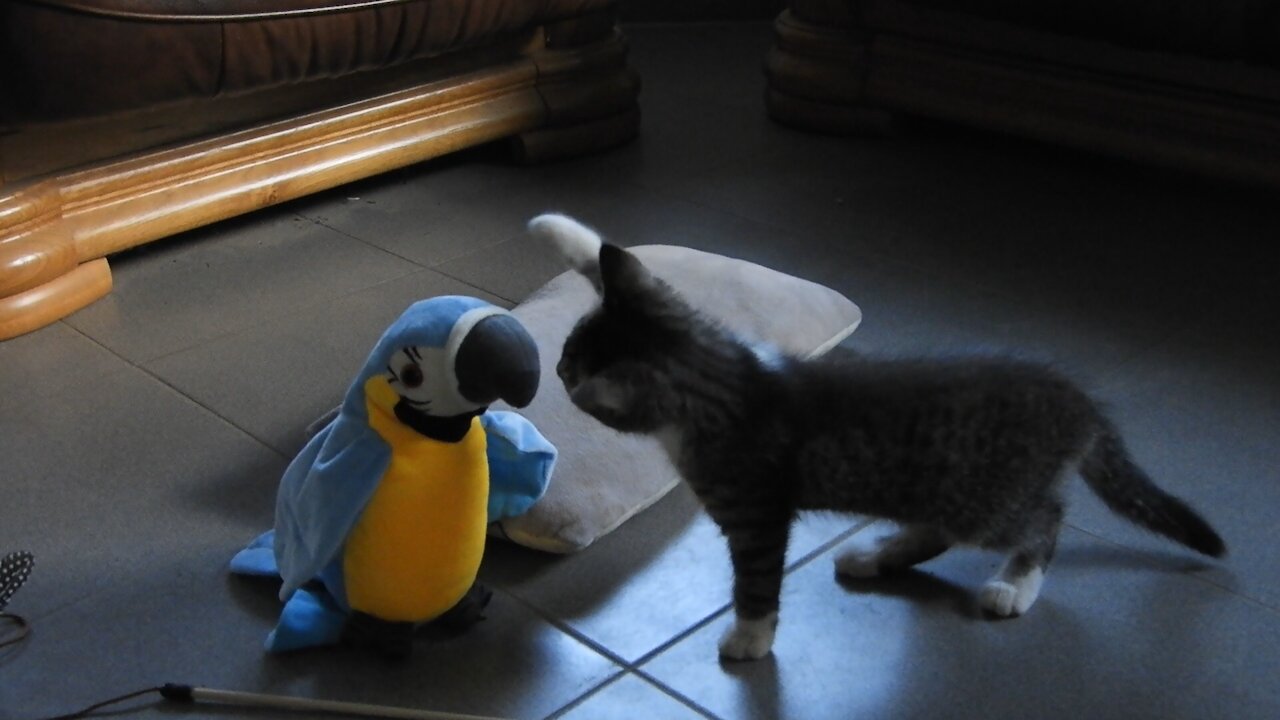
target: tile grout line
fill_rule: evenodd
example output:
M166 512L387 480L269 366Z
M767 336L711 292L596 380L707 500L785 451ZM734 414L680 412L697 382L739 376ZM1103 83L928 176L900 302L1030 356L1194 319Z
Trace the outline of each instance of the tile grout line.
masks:
M37 621L41 623L67 610L108 592L109 588L104 587L94 589L85 594L74 597L63 602L57 606L39 613L21 613L26 620L33 629Z
M597 685L545 716L543 720L557 720L569 712L583 704L591 698L597 695L606 688L617 683L631 671L623 669Z
M670 687L642 669L636 669L634 674L648 682L655 687L669 696L679 701L708 718L712 720L719 720L719 717L713 713L682 693Z
M300 305L273 318L267 318L164 353L143 361L135 361L117 352L89 334L65 320L60 321L70 329L135 369L141 372L250 438L287 461L293 459L277 449L269 442L237 424L182 390L142 364L158 362L177 355L194 350L211 342L265 326L272 322L284 319L303 310L337 302L361 293L426 272L454 280L474 289L515 304L511 299L478 286L464 279L418 263L300 213L295 213L296 216L374 249L407 262L416 268L402 274L387 278L373 284L330 297L319 305Z
M237 424L212 408L205 405L193 397L142 365L117 353L96 339L71 325L67 324L71 329L118 358L131 367L159 383L185 400L216 418L228 426L263 446L271 453L287 461L293 459L277 449L270 443Z
M831 539L820 545L788 566L785 572L788 574L802 567L807 565L820 556L877 522L877 518L869 516L864 516L861 520L857 521L849 528L839 533Z
M634 663L634 669L639 670L642 666L717 620L732 609L732 601L721 605L706 616L639 657Z
M621 672L580 696L548 717L551 720L567 712L629 673L638 675L657 687L661 691L709 718L717 718L713 714L641 670L641 666L717 620L732 608L732 603L725 603L699 620L633 661L629 661L578 630L568 623L545 611L508 589L496 588L547 623L622 668ZM807 553L787 566L785 572L790 573L802 567L875 522L874 518L864 518Z
M630 663L598 642L582 633L567 623L555 617L508 589L495 587L495 591L500 592L555 629L573 639L620 668L617 672L546 716L546 720L553 720L576 707L608 686L616 682L629 673L635 672L635 667Z
M417 275L425 273L432 273L440 277L456 281L480 291L509 302L510 300L467 281L439 271L435 268L422 266L414 263L415 269L402 274L384 279L370 285L332 296L316 304L296 305L279 314L226 331L188 345L183 346L137 362L131 360L116 352L88 334L63 320L66 325L131 365L143 369L142 362L155 363L199 348L218 340L224 339L240 333L265 327L274 322L285 320L302 312L349 299L359 294L371 291L391 283L400 282ZM357 238L351 238L363 242Z
M662 653L691 636L732 609L732 601L722 605L697 622L638 658L633 664L634 668L638 669ZM806 565L816 558L872 524L874 519L867 519L855 523L852 527L839 533L835 536L786 566L784 576Z
M519 305L521 301L506 296L497 292L483 288L465 279L447 272L438 268L431 268L431 270L445 277L455 280L475 289L498 298L506 302L511 303L512 307Z
M465 279L449 273L441 269L443 265L466 257L509 241L514 237L507 237L484 244L468 252L448 258L432 265L426 265L341 229L329 225L318 219L299 214L299 217L377 250L410 263L423 270L432 271L444 277L450 278L482 292L492 295L517 305L519 301L508 298L500 294L477 285Z
M1274 605L1264 600L1242 592L1195 573L1183 572L1178 575L1187 577L1219 590L1271 612L1280 614L1280 605ZM1063 525L1099 541L1124 550L1135 551L1140 551L1140 548L1121 542L1068 522Z
M413 268L403 273L383 279L366 286L357 288L331 296L316 304L303 303L293 306L274 316L265 316L258 320L164 352L141 362L156 362L203 346L213 341L229 337L238 333L263 327L273 322L285 319L302 311L333 303L376 288L425 272L429 272L461 283L466 286L501 299L514 305L517 301L482 287L466 279L439 270L439 265L426 265L300 212L291 211L292 216L326 229L378 252L408 263ZM65 318L59 321L133 366L143 369L141 363L129 360L69 322ZM475 249L478 251L492 247L512 238L504 238ZM442 261L446 263L472 254L466 253Z
M632 664L603 645L574 628L569 624L544 611L524 598L507 589L495 586L495 589L502 592L527 610L556 629L564 633L615 664L627 670L634 669Z
M655 690L682 704L709 720L720 720L720 718L677 692L656 681L649 675L637 669L633 669L620 672L567 704L546 717L545 720L556 720L584 704L610 687L620 682L629 675L639 678L653 686Z
M515 240L516 236L504 236L498 240L483 243L459 255L455 255L432 264L423 264L393 250L388 249L364 238L348 232L341 228L336 228L320 219L308 217L308 215L298 214L299 217L355 241L410 264L414 265L423 270L429 270L462 283L469 287L473 287L482 292L487 292L495 297L499 297L513 304L519 301L513 300L464 279L444 272L442 266L464 258L469 258L477 252L491 249L511 240Z
M155 362L205 345L213 341L228 337L247 330L261 328L273 322L290 317L304 310L326 305L384 285L391 282L399 281L424 271L435 271L433 267L424 265L390 251L296 211L288 211L287 214L318 226L379 252L407 263L413 267L405 272L379 280L363 287L354 288L328 297L317 303L302 303L291 306L275 315L265 315L246 324L162 353L154 357L147 358L144 362ZM59 321L132 364L137 365L107 347L63 318ZM439 275L453 279L458 279L436 271ZM472 284L462 281L469 286L484 290Z
M265 327L272 323L290 318L304 311L328 305L380 287L390 283L400 281L430 269L413 263L415 268L404 273L383 279L369 285L344 292L328 297L316 303L305 303L293 305L275 315L266 315L240 326L220 332L203 339L164 352L158 355L135 362L114 351L103 343L64 319L60 321L79 333L128 363L141 368L141 362L153 363L203 347L215 341L231 337L240 333Z
M718 718L713 713L642 669L644 665L713 622L732 609L732 602L724 605L681 633L642 656L634 662L634 667L631 671L667 694L710 718ZM874 524L876 520L868 517L856 522L850 527L815 548L787 566L784 572L784 576L807 565L833 548Z
M339 228L332 226L321 220L299 212L295 215L313 224L360 243L379 252L386 254L409 263L421 269L430 269L429 267L393 251L375 244Z

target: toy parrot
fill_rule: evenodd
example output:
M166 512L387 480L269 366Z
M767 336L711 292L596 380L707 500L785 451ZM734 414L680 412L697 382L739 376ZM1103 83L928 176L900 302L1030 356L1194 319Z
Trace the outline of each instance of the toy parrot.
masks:
M280 576L283 612L266 645L275 652L346 642L370 647L395 658L409 655L413 629L447 613L469 597L482 605L488 592L473 591L489 523L524 512L543 494L554 466L556 450L527 420L514 413L486 409L499 398L515 407L527 406L537 391L540 368L536 344L517 320L504 310L475 298L448 296L416 302L384 332L332 420L314 435L285 471L276 500L275 526L232 559L233 573Z

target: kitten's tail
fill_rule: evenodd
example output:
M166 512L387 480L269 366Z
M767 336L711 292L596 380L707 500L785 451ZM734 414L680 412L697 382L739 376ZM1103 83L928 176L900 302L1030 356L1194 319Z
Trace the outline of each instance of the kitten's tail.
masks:
M1226 549L1223 540L1209 524L1183 501L1156 486L1143 470L1132 461L1117 433L1111 427L1105 427L1081 463L1080 472L1088 485L1112 511L1146 528L1176 541L1199 552L1216 558L1224 556Z
M602 241L598 233L573 218L557 213L545 213L530 220L527 227L531 235L550 242L569 263L573 267L585 274L598 273L599 259Z

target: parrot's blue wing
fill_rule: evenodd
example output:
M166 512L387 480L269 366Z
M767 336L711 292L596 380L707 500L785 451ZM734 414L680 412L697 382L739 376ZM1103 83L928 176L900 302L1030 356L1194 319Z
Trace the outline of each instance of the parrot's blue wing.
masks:
M343 414L312 438L288 468L281 482L276 509L274 553L283 582L279 597L287 601L294 591L318 576L338 555L347 537L388 467L391 455L390 448L366 423Z
M557 456L557 450L528 420L516 413L507 411L488 411L480 417L487 436L487 456L490 474L490 490L488 512L490 522L525 513L544 493L550 480Z

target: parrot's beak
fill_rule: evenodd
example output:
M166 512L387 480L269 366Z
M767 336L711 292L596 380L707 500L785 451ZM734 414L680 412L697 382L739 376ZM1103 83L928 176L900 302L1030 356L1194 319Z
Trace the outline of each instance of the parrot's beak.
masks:
M472 402L487 405L500 399L514 407L525 407L532 401L538 389L540 376L540 363L537 345L521 324L510 315L493 315L478 322L465 337L456 355L455 370L461 396Z

